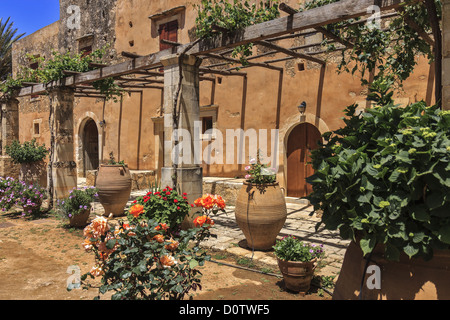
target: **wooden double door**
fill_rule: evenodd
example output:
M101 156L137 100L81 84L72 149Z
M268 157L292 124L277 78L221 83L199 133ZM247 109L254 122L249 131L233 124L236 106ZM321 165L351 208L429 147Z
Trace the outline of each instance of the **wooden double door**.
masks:
M321 133L314 125L307 123L303 123L296 126L289 135L287 145L287 196L300 198L305 197L312 192L312 187L306 182L306 178L312 175L314 171L311 164L307 164L312 160L310 158L311 150L318 148L318 142L322 140Z
M85 125L84 130L83 148L84 168L84 176L86 176L86 171L91 170L97 170L99 166L99 136L97 126L94 120L88 120Z

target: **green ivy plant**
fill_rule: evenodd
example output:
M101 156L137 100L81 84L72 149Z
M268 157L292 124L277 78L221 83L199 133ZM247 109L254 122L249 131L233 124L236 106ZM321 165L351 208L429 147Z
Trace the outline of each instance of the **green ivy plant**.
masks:
M10 77L2 84L0 84L0 91L6 94L11 94L13 90L23 86L24 82L48 83L53 81L57 81L67 76L63 71L86 72L96 69L90 63L101 63L108 47L95 50L89 54L67 52L63 53L53 50L50 58L46 59L42 57L35 57L31 55L27 55L28 59L33 63L38 63L38 69L33 69L23 66L18 72L17 77ZM116 103L122 94L121 89L116 85L113 78L105 78L107 79L98 80L92 83L93 87L105 95L107 100L113 99Z
M275 19L280 15L278 4L278 0L261 0L258 5L247 1L233 0L231 3L226 0L202 0L200 5L193 5L197 9L196 28L196 35L200 38L210 38L216 35L215 26L226 30L231 34L248 26ZM252 55L253 43L248 44L235 47L232 53L232 57L238 57L243 65L247 65L247 57Z
M432 47L406 22L405 17L411 20L425 32L431 32L431 26L424 2L415 3L406 1L398 16L390 18L390 23L386 26L377 27L369 23L354 23L362 18L351 19L327 25L325 28L355 45L352 49L343 50L341 60L338 66L338 72L360 73L362 85L369 85L369 92L378 91L381 83L389 82L392 89L401 89L404 81L410 76L417 64L417 56L426 56L432 62L434 58ZM307 10L339 1L337 0L313 0L305 3L299 10ZM435 0L437 11L437 18L441 20L442 12L441 0ZM328 39L324 39L323 44L331 51L336 48L335 43L330 43ZM367 73L373 73L374 81L370 84L367 78Z
M323 135L325 142L316 150L312 151L312 163L315 173L306 180L312 185L313 191L309 198L315 209L323 211L322 219L317 227L323 224L327 229L340 231L341 237L345 239L358 240L364 255L370 253L378 243L385 246L385 255L388 260L398 260L402 252L411 257L431 258L435 249L447 249L450 245L450 147L450 111L441 111L437 106L427 107L424 102L418 102L403 108L392 105L374 107L361 114L355 114L357 105L352 105L346 109L345 127Z

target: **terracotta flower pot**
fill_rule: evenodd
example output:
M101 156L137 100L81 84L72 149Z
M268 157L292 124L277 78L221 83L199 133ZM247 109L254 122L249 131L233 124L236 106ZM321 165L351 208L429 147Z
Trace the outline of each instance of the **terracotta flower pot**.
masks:
M69 217L69 222L70 226L77 227L82 227L86 226L90 215L90 208L89 208L76 215L72 215L72 217Z
M277 258L279 267L283 277L286 288L292 291L297 292L304 295L310 288L311 283L317 263L317 258L314 259L308 262L286 261Z
M124 209L129 199L131 193L132 183L130 172L126 165L109 165L101 164L98 171L98 175L96 181L96 186L98 189L98 195L99 201L103 206L105 211L104 215L108 217L111 213L115 216L124 216Z
M384 258L384 245L377 245L374 250L369 266L374 265L378 266L377 270L366 273L362 289L362 300L450 300L450 250L434 250L433 258L427 262L421 258L414 258L410 259L407 255L402 253L398 262L394 261L389 261ZM359 296L364 269L366 261L363 257L363 253L358 243L353 241L348 246L343 262L342 268L336 283L333 295L333 300L358 300ZM375 272L379 272L379 289L373 285L375 282Z
M238 194L235 209L236 222L246 237L248 247L258 250L270 250L275 243L277 237L287 218L287 209L284 195L277 183L261 185L256 185L245 182Z

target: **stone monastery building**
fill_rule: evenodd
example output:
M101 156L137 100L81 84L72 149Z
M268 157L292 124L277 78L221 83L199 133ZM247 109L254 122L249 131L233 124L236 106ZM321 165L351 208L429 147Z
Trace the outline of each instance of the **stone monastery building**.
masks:
M320 52L323 34L315 32L304 32L302 36L286 39L284 46L302 46L304 52L320 59L328 59L326 65L280 54L261 46L254 46L254 54L266 53L264 60L280 60L271 64L272 68L258 67L231 69L237 65L209 56L200 57L209 64L217 63L214 73L201 69L199 90L200 108L199 137L203 148L201 165L205 177L243 178L249 157L256 157L255 150L259 149L277 170L278 180L288 196L303 197L311 191L304 179L312 173L308 160L309 150L316 147L321 134L342 126L343 109L356 102L361 110L366 107L367 88L361 86L360 77L345 73L338 74L336 65L340 54L326 55ZM53 51L89 52L109 44L105 63L114 64L130 59L124 52L145 56L171 47L164 40L185 44L195 40L195 19L198 13L192 5L201 1L159 0L60 0L60 20L18 41L13 47L13 69L16 74L21 65L30 65L27 54L47 58ZM116 160L124 160L132 171L150 173L152 179L159 180L165 157L171 154L164 147L163 68L156 68L151 72L161 72L161 76L145 88L136 85L117 102L78 92L75 97L74 118L74 149L78 177L86 177L113 154ZM49 97L44 95L19 98L19 135L21 143L35 138L41 144L50 145L49 118ZM395 101L403 105L422 100L433 103L434 68L423 58ZM307 107L304 113L300 113L298 107L304 101ZM292 7L299 8L298 1L287 1ZM224 152L206 148L213 144ZM79 8L79 21L75 15L74 6Z

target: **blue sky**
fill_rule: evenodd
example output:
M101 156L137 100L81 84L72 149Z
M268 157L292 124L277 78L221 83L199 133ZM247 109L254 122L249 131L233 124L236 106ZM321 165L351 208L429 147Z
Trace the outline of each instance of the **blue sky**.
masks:
M59 0L0 0L0 17L4 21L9 17L11 17L10 21L14 22L14 27L18 29L18 33L25 33L28 35L58 20L59 20Z

